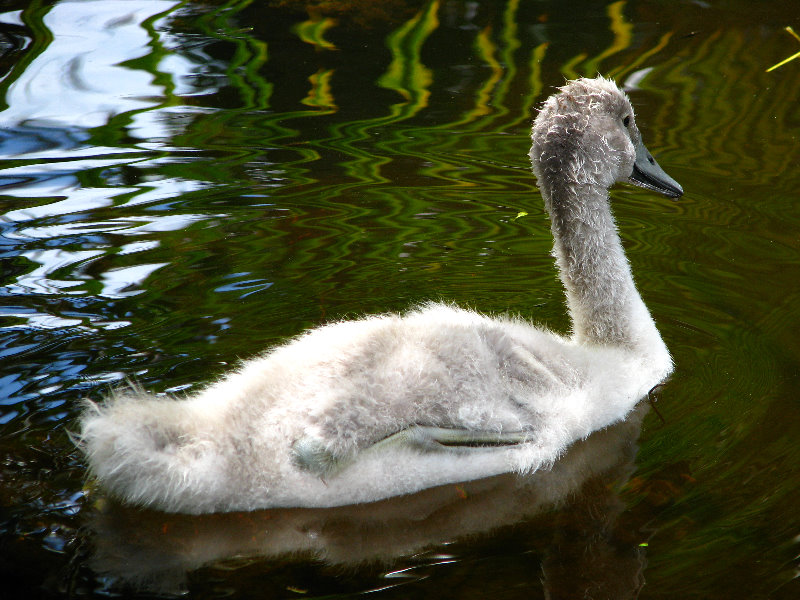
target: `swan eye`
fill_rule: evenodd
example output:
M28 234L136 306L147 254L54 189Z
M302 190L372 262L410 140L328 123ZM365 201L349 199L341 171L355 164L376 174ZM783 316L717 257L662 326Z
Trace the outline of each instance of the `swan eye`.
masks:
M628 115L629 116L625 116L623 120L623 123L625 127L629 127L631 119L632 118Z

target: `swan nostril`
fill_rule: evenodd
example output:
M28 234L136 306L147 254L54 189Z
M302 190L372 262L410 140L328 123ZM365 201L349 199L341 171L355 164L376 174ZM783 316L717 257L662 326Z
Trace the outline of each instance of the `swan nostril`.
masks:
M650 164L653 165L655 164L655 162L654 158L650 155L649 154L647 159Z

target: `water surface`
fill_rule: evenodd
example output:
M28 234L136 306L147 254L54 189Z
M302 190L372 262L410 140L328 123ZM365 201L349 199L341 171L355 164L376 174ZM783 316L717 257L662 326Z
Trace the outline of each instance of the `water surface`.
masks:
M170 597L348 597L370 591L381 598L438 597L785 599L800 597L800 519L797 515L800 360L800 155L800 58L767 74L766 69L800 50L785 26L800 28L788 2L429 2L339 3L335 9L310 2L59 1L6 3L0 18L0 539L0 574L8 589L25 597ZM567 78L600 72L626 85L650 151L687 192L678 203L626 185L613 190L614 208L638 285L674 356L677 370L656 404L664 420L645 406L632 420L577 445L553 471L522 482L509 477L432 490L408 499L333 511L281 511L189 518L125 509L84 484L85 468L68 438L84 398L97 399L130 379L155 392L180 394L198 388L238 362L313 325L440 298L491 313L519 313L562 332L568 328L561 289L553 268L549 228L527 159L529 127L536 106Z

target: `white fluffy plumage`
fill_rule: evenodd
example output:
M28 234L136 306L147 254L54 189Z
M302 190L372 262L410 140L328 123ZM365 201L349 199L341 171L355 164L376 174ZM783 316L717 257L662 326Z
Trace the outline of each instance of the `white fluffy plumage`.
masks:
M476 479L510 471L532 471L551 464L572 442L621 419L673 369L670 356L635 286L609 209L608 186L626 179L674 196L680 189L646 153L651 178L644 184L635 173L644 150L628 98L610 81L600 78L571 82L545 103L533 126L531 159L552 223L556 257L573 324L573 335L564 338L520 319L492 318L445 304L428 304L402 315L390 314L326 325L246 362L235 372L186 399L155 397L140 390L118 391L102 404L89 403L81 418L78 440L93 474L109 492L125 501L168 511L195 513L289 506L333 506L373 501L447 483ZM462 438L450 444L437 437L443 431Z

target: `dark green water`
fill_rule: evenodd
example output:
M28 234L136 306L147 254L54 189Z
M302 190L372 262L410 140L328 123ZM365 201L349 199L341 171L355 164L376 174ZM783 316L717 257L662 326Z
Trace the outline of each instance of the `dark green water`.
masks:
M787 599L800 597L800 400L800 58L769 73L765 69L800 51L800 44L783 27L800 27L794 2L343 2L319 7L317 2L62 2L6 2L0 17L0 399L0 584L4 598L128 597L269 598L350 597L370 591L379 598L500 598ZM649 148L687 192L677 203L625 185L613 190L614 207L638 285L678 365L653 411L578 445L554 471L523 481L507 478L444 488L374 506L324 511L282 511L189 518L114 507L84 483L85 470L68 437L84 398L98 399L127 378L157 392L183 392L206 383L238 361L316 324L441 298L485 311L519 313L564 332L568 325L550 254L551 237L527 159L529 126L537 104L567 78L601 72L627 85ZM589 465L582 480L568 476L576 463Z

